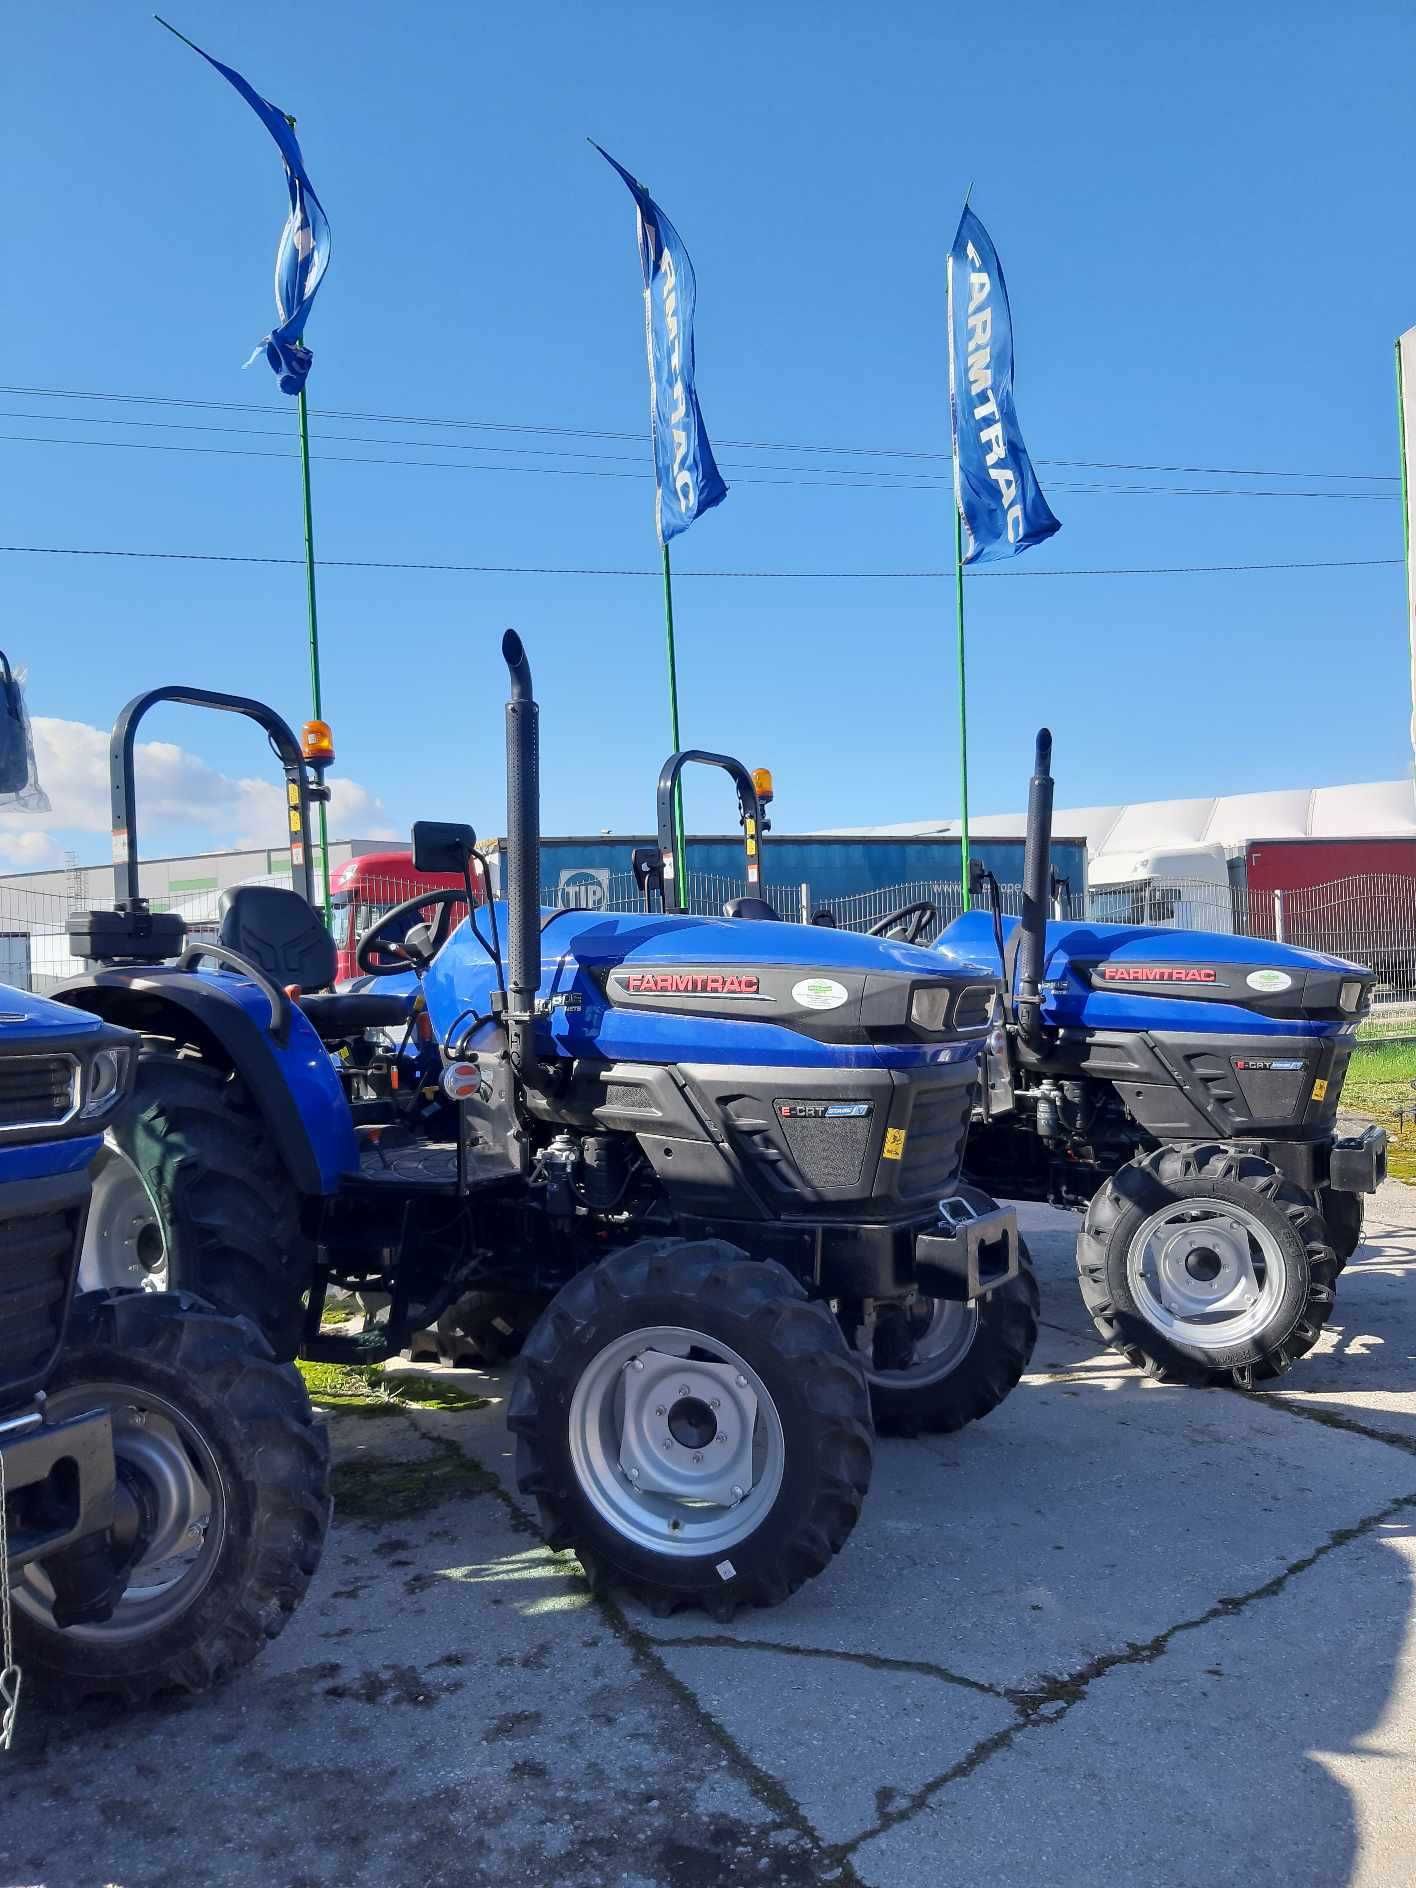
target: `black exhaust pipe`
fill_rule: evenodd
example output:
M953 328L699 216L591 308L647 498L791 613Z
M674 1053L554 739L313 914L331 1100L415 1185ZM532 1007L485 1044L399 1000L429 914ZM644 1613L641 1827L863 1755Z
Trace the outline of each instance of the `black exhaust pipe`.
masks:
M510 628L503 636L502 652L510 674L510 695L506 707L507 841L506 898L508 914L507 1037L513 1070L525 1088L542 1089L547 1076L535 1053L535 1008L541 972L540 893L539 710L533 695L530 667L520 636Z
M1050 730L1043 728L1037 732L1034 773L1029 784L1026 830L1017 1006L1019 1028L1024 1042L1038 1048L1044 1039L1041 1018L1041 985L1045 967L1045 928L1048 916L1051 884L1051 845L1054 784L1050 772L1052 741Z

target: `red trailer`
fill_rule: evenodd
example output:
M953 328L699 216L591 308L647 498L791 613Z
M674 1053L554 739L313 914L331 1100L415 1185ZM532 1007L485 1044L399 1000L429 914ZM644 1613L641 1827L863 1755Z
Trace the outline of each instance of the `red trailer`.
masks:
M1355 838L1298 838L1249 841L1245 852L1250 928L1254 934L1280 937L1301 947L1329 952L1373 968L1392 989L1406 994L1416 988L1416 836Z

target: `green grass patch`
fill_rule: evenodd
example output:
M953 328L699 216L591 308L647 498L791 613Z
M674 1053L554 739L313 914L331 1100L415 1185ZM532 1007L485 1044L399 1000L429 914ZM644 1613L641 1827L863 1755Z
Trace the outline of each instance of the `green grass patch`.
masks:
M297 1363L312 1403L321 1408L356 1414L385 1414L410 1404L445 1410L475 1410L488 1407L491 1399L464 1391L459 1387L436 1378L410 1377L386 1379L381 1366L307 1361Z
M1416 1042L1360 1041L1350 1061L1342 1092L1342 1108L1369 1117L1387 1129L1389 1135L1388 1170L1393 1177L1408 1181L1416 1180L1416 1121L1398 1122L1398 1109L1416 1109Z
M495 1477L446 1438L429 1438L429 1453L410 1460L348 1458L336 1465L330 1478L336 1513L339 1519L378 1523L412 1517L452 1499L489 1493L497 1486Z

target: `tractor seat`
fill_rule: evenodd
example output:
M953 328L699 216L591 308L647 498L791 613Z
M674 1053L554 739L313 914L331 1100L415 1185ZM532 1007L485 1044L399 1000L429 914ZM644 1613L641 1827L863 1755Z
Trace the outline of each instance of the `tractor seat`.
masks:
M319 916L297 892L280 887L238 886L221 894L219 942L251 963L283 988L293 984L322 993L301 996L298 1005L324 1041L339 1040L369 1028L401 1026L407 1020L411 996L368 992L335 993L321 988L333 982L337 966L336 948Z
M759 921L779 921L779 915L769 902L762 898L754 896L734 897L723 905L724 917Z

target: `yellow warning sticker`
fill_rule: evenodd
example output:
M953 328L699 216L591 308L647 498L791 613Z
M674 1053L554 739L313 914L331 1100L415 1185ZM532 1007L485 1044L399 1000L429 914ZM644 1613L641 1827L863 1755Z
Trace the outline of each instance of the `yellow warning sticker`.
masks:
M299 812L293 808L289 815L289 823L292 834L299 834L301 830L301 822Z
M293 782L288 782L287 786L288 802L291 806L298 807L299 803L299 790L297 785Z
M882 1153L883 1158L893 1160L902 1159L906 1137L905 1130L893 1128L886 1131Z
M1312 1099L1317 1102L1323 1101L1327 1095L1328 1083L1327 1078L1320 1078L1314 1081L1312 1092Z

